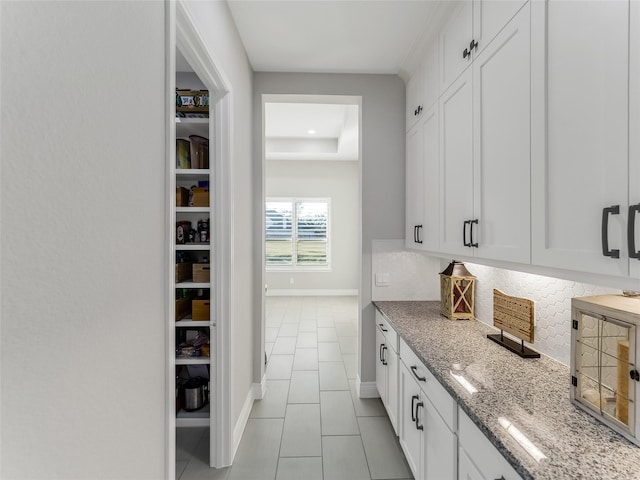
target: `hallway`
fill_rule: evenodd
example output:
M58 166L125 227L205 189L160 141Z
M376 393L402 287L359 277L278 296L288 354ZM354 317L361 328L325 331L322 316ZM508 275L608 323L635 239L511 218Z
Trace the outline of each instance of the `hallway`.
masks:
M177 429L176 480L374 480L408 479L412 477L380 399L358 399L355 389L357 366L357 315L358 303L356 297L267 297L265 335L268 360L266 394L264 399L255 402L232 467L219 470L211 470L207 464L209 437L207 428Z

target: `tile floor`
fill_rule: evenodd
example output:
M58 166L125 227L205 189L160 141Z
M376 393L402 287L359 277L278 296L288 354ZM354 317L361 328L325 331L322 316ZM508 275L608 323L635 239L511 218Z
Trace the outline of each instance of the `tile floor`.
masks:
M380 399L358 399L355 390L357 363L357 299L353 297L268 297L266 301L266 351L269 360L266 372L267 382L265 398L255 402L232 467L217 470L208 468L209 431L205 428L177 429L176 480L374 480L408 479L412 476Z

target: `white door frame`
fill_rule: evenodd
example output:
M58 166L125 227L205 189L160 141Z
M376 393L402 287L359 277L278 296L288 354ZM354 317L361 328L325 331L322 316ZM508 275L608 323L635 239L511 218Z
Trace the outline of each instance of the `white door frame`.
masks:
M259 223L261 243L260 255L261 267L261 285L265 285L261 292L261 298L260 313L261 323L259 331L260 338L258 343L260 347L258 362L260 366L260 377L264 386L265 382L265 299L267 292L265 253L265 228L264 207L266 200L266 190L265 186L266 174L265 141L265 103L307 103L357 105L358 110L358 239L357 270L362 273L362 154L362 96L352 95L318 94L262 94L260 103L261 113L261 187L262 194L261 203L262 208ZM358 278L357 294L358 302L358 318L357 322L358 328L358 344L357 351L358 365L360 364L361 344L361 333L360 324L362 313L361 297L362 293L362 274Z
M230 309L233 293L232 247L233 243L233 217L232 156L231 105L232 95L230 84L212 59L183 0L166 2L165 81L167 98L166 117L166 161L167 249L167 278L166 390L166 479L171 480L175 478L176 434L175 405L175 328L173 324L175 306L173 302L175 251L172 246L174 231L175 180L171 167L175 162L175 52L177 47L209 91L213 120L210 124L210 138L214 138L214 178L215 198L211 214L214 227L215 282L212 288L215 300L215 332L213 343L212 367L215 371L212 387L213 393L210 428L211 435L210 450L210 466L218 468L230 465L232 461L233 431L231 427L230 374L230 332L231 326Z

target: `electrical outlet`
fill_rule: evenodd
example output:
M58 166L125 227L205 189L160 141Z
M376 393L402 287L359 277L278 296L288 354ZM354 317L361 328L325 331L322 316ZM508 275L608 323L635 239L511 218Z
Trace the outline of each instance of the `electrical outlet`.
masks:
M376 273L375 276L375 285L378 287L384 287L389 286L390 280L390 274L388 273Z
M294 277L290 277L290 284L294 284L295 282L295 281Z

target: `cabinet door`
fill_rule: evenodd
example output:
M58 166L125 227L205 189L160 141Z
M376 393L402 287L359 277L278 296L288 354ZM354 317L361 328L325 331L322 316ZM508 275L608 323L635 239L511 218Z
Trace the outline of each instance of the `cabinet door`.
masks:
M472 255L472 249L463 245L463 236L464 222L473 218L473 129L472 106L472 70L468 69L440 98L440 175L441 179L440 206L440 252L452 254Z
M423 463L424 479L429 480L452 479L456 478L456 469L457 437L448 427L444 421L440 416L431 402L425 398L424 403L424 417L423 421L424 427Z
M422 243L422 249L434 252L439 251L440 213L440 184L439 173L440 169L439 146L439 128L438 103L425 113L420 123L422 131L423 172L423 204L422 209L423 215L422 219L423 227L420 231L420 239Z
M409 466L415 478L420 480L420 468L422 437L422 431L416 428L415 415L416 406L421 400L421 391L407 367L400 361L400 375L399 379L400 393L400 411L399 434L399 440Z
M530 26L530 13L527 5L473 62L474 141L474 217L478 222L474 229L474 243L478 244L476 256L507 261L530 263Z
M632 1L630 7L630 65L629 116L630 126L629 131L634 133L630 135L629 156L629 205L640 207L640 135L636 132L640 132L640 2ZM633 248L636 253L640 252L640 212L636 211L634 219L629 218L630 228L635 241L628 240L628 247L631 257ZM630 276L634 278L640 279L640 258L629 258Z
M493 39L515 15L528 0L475 0L473 3L473 39L478 45L477 49L474 49L474 55L483 51L490 43Z
M458 453L458 480L485 480L485 479L478 470L472 462L464 449L459 448Z
M535 55L532 61L532 136L532 262L537 265L621 276L628 275L628 258L625 238L628 203L628 174L629 6L628 1L580 1L548 0L534 3L531 8L547 10L535 15L532 24ZM606 226L609 249L619 249L619 259L604 256L602 237ZM603 223L603 209L618 205L620 214L610 214ZM571 25L571 34L567 35L567 25Z
M423 150L423 134L421 125L416 125L407 135L406 152L406 221L405 244L407 248L421 248L420 237L420 230L423 229L424 206L424 173Z
M382 401L386 407L387 401L386 359L384 361L385 355L389 356L385 351L386 348L385 339L379 328L376 328L376 385Z
M437 102L440 92L439 61L439 43L437 35L427 47L425 54L423 74L424 81L423 83L424 87L423 91L424 99L424 108L425 112L431 108Z
M459 407L458 441L460 446L464 450L470 461L469 464L475 466L477 470L471 469L468 465L465 472L460 466L460 478L479 478L490 480L496 479L513 480L521 480L520 476L475 424L470 419ZM470 475L466 477L463 475Z
M397 353L390 347L387 351L387 367L387 402L386 407L389 418L396 434L398 433L399 399L399 358Z
M424 64L421 64L407 82L406 89L406 130L408 131L417 123L424 109L423 97L424 93Z
M464 51L468 49L472 39L472 4L471 0L463 0L455 10L440 33L440 88L443 92L465 69L471 65L471 55L465 55Z

